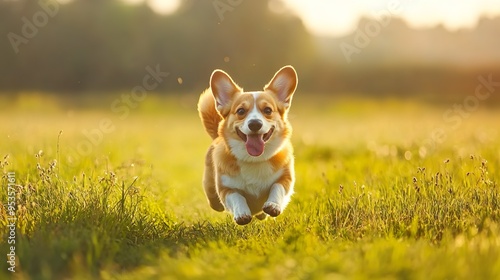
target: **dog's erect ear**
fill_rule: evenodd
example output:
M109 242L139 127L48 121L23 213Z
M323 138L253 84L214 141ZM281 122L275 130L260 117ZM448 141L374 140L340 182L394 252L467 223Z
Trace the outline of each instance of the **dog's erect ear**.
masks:
M289 66L285 66L278 71L276 73L272 79L264 88L264 90L269 90L275 93L280 101L285 105L285 108L288 108L291 104L292 96L296 89L298 81L297 74L295 70L292 66L288 65Z
M238 85L234 83L234 82L228 74L221 70L215 70L212 74L210 80L210 87L216 101L216 108L220 113L225 106L231 103L234 96L242 90Z

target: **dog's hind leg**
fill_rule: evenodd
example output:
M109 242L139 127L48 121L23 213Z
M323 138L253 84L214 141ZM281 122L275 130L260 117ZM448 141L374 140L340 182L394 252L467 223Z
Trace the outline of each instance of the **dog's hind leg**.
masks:
M213 150L213 146L210 146L206 156L205 165L205 170L203 178L203 184L204 190L210 206L213 209L220 212L224 211L224 207L220 200L219 196L216 189L214 166L212 156Z
M262 213L255 215L256 218L260 220L264 220L266 219L268 215L266 213L262 212Z

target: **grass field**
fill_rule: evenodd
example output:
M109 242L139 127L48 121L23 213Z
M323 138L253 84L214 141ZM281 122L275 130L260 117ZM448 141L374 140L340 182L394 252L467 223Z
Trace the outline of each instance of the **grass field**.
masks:
M500 110L480 103L478 110L451 120L443 119L443 113L452 108L453 103L437 105L413 101L340 100L313 96L298 91L290 116L294 129L293 141L296 152L296 193L285 212L274 220L254 221L246 226L237 226L228 214L215 212L207 205L201 185L204 154L210 142L199 121L195 110L196 96L161 98L151 95L135 107L129 106L129 115L109 109L113 99L72 102L34 95L3 98L0 103L0 168L3 172L0 196L1 255L10 254L8 196L14 196L16 204L15 272L9 272L10 263L0 262L0 278L29 279L408 279L498 279L500 275ZM8 195L8 182L15 178L15 195Z

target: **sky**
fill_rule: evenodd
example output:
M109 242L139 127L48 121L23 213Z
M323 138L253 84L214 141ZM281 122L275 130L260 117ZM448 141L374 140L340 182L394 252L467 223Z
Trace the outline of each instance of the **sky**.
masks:
M402 17L411 26L417 28L431 27L440 24L450 30L456 30L462 28L473 28L481 16L490 16L500 15L500 0L373 0L282 0L285 4L285 8L274 5L277 9L287 9L292 11L302 19L309 31L317 35L336 36L342 36L351 33L356 29L359 19L364 16L375 16L390 12L392 16ZM127 2L136 3L147 1L152 8L160 13L169 13L175 11L179 4L180 0L124 0ZM220 1L226 3L232 3L228 0L205 0L209 1Z

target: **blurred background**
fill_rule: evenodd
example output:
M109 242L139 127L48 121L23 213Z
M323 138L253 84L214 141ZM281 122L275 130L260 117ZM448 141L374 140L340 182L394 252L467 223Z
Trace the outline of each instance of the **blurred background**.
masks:
M169 76L154 90L162 94L183 93L198 94L207 87L210 74L216 67L225 70L246 90L259 90L282 65L293 64L300 76L299 90L332 96L415 97L436 100L460 99L475 92L478 75L492 75L492 80L500 79L500 1L485 0L479 1L376 0L352 1L247 0L96 0L0 0L0 35L0 94L13 96L27 92L48 93L73 97L92 93L107 94L130 90L142 82L147 67L160 69ZM493 94L488 103L499 101L500 94Z

